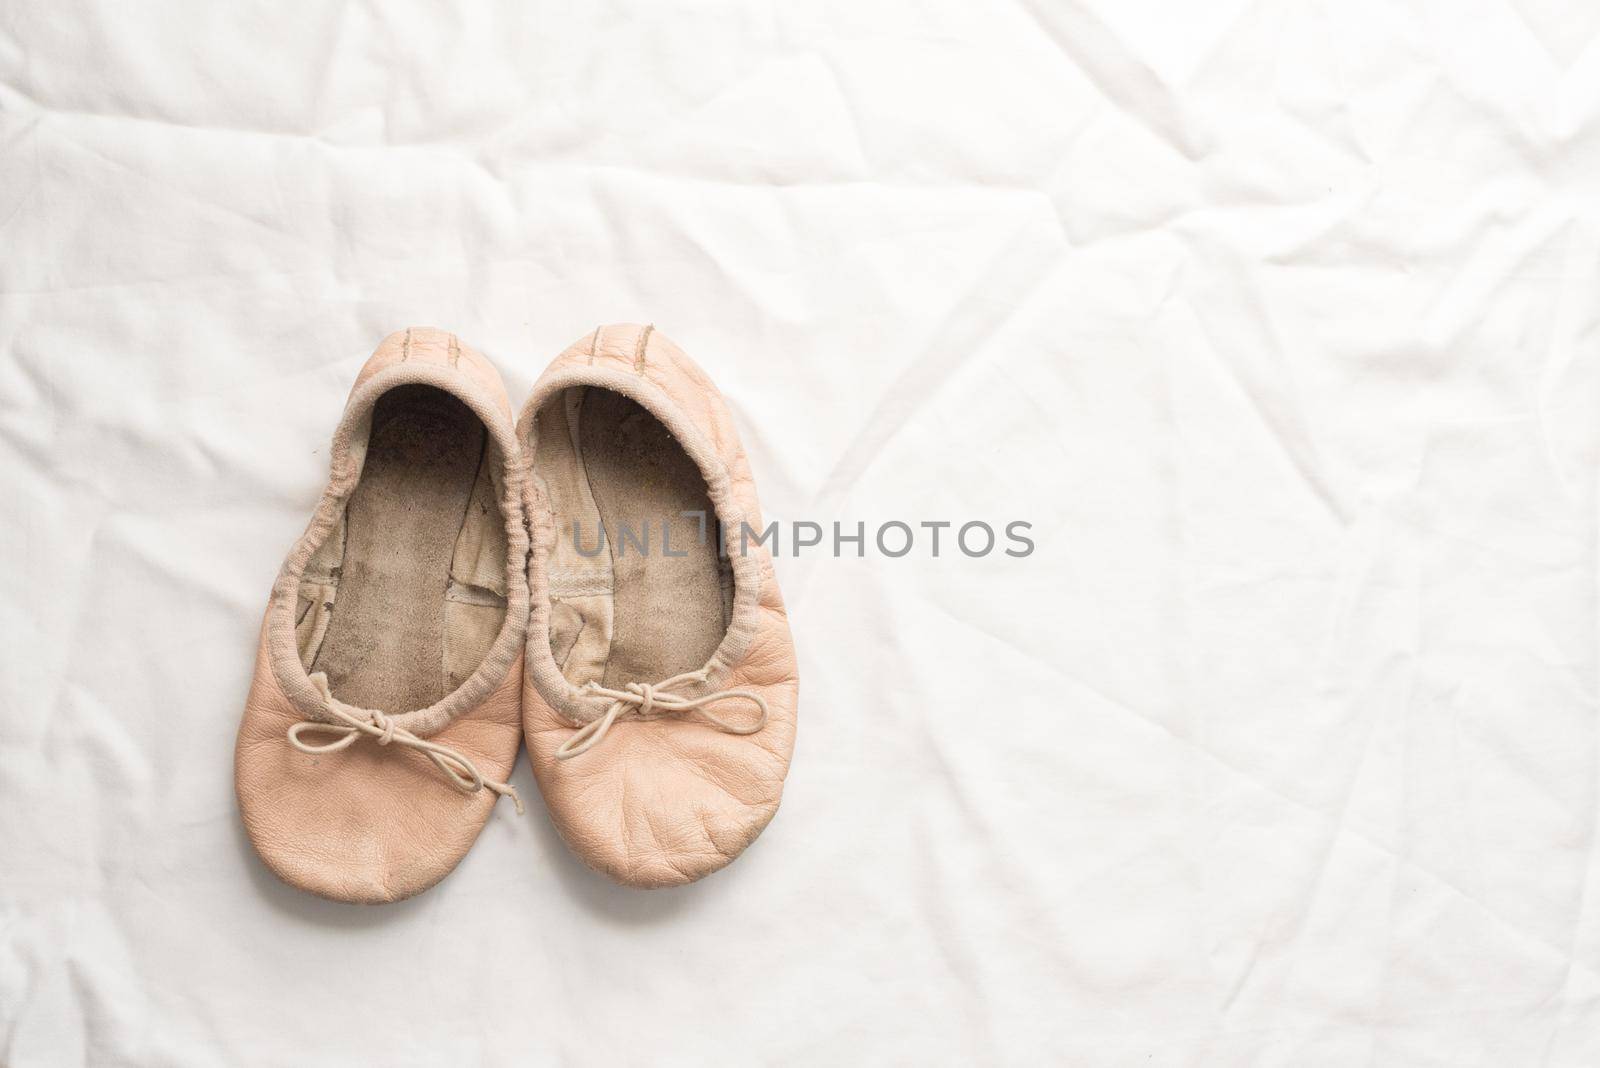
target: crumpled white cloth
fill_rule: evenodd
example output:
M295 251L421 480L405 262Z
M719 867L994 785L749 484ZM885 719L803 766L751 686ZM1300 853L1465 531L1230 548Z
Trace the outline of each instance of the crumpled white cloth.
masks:
M18 3L0 16L0 817L0 1063L11 1064L1014 1063L1109 1065L1592 1065L1600 1063L1600 615L1600 7L1551 0L1037 1L983 3L339 5ZM246 845L232 798L231 748L268 586L325 481L326 444L355 369L385 332L413 323L449 327L492 356L518 400L548 358L602 321L652 321L706 366L731 400L773 519L1032 522L1033 556L779 557L802 662L801 734L781 814L742 860L702 884L654 894L614 888L575 864L536 805L521 821L502 807L458 872L419 900L367 911L312 899L276 883Z

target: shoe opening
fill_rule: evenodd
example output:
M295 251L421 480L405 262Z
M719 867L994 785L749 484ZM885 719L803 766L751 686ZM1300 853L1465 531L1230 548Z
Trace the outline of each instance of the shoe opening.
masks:
M731 624L734 595L734 573L719 543L717 516L702 472L668 428L642 406L619 392L581 385L554 394L534 415L533 466L554 516L556 541L548 563L551 606L549 640L553 659L570 683L615 686L662 679L703 668L716 651Z
M507 535L492 473L498 452L481 420L463 401L431 385L407 384L386 392L375 404L361 475L329 537L315 552L301 577L295 633L301 661L308 672L325 672L330 689L344 704L401 713L431 706L465 683L487 656L505 619Z

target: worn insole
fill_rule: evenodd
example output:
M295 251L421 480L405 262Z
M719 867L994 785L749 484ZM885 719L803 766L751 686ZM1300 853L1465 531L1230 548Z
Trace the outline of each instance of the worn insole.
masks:
M431 386L409 385L390 390L375 406L365 465L346 510L346 544L333 611L314 669L326 671L333 694L346 704L396 713L428 707L445 696L444 607L452 558L487 437L480 419L460 400Z
M704 666L719 645L727 628L722 580L726 566L716 548L716 517L701 471L663 424L637 403L618 393L592 387L585 391L579 416L578 443L587 477L613 563L614 633L602 684L615 687L632 682L654 682ZM619 535L624 526L648 541L645 552ZM664 528L672 554L668 556L663 543ZM698 512L703 521L683 512Z

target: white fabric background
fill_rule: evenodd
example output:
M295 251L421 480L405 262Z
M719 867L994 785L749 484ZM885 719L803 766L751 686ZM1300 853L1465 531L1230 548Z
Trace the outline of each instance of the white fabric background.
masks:
M1011 0L1001 3L505 3L493 8L23 2L0 12L0 727L0 1061L6 1064L1027 1063L1102 1065L1592 1065L1600 1063L1599 849L1600 7L1575 0ZM709 369L731 400L773 518L1032 521L1032 558L779 559L803 665L801 733L781 814L732 869L688 889L640 894L589 876L555 840L524 763L513 780L535 806L519 821L503 806L455 875L415 901L368 911L321 902L278 885L247 847L232 799L231 748L269 582L325 482L326 444L355 370L385 332L414 323L452 328L498 362L516 399L568 341L611 320L653 321Z

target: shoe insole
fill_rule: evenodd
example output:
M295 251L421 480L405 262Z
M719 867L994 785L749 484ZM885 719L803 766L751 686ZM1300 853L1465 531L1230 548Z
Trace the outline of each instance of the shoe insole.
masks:
M716 515L700 470L664 425L635 401L612 391L594 388L585 391L579 416L578 446L613 564L613 638L602 684L613 687L633 682L654 682L703 667L719 646L727 627L723 581L726 564L717 550ZM622 536L625 528L646 544L644 550Z
M487 438L482 422L461 400L433 387L409 384L386 393L375 406L365 464L346 511L346 542L336 600L315 668L326 672L333 695L347 704L396 714L426 707L445 697L444 612L452 559Z

